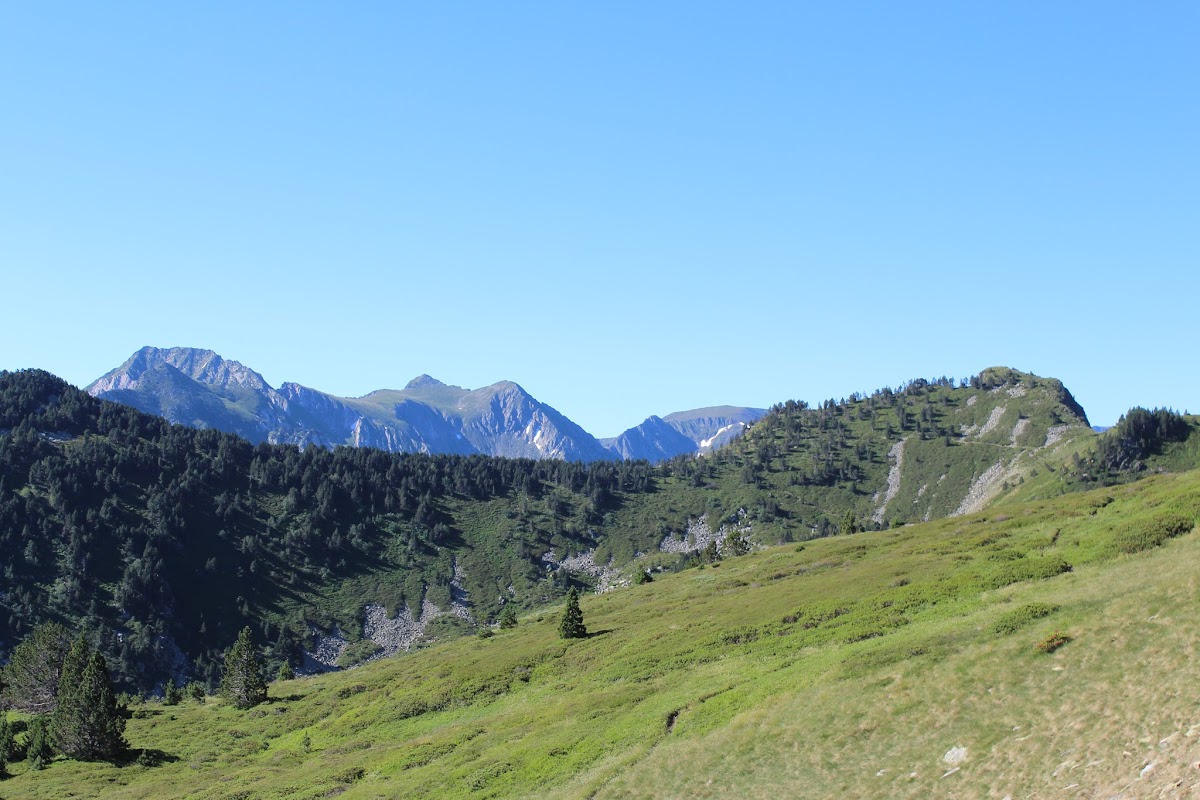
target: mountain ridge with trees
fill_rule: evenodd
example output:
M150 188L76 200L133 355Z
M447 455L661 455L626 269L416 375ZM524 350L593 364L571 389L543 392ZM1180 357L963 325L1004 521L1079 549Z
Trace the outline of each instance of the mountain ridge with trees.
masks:
M974 491L983 506L1014 497L1052 496L1090 485L1077 469L1101 442L1060 382L997 368L962 382L939 379L823 403L818 409L796 402L777 405L737 443L699 459L686 455L661 463L600 461L589 464L542 460L388 453L368 448L309 448L251 443L230 434L181 427L123 405L97 400L44 372L0 373L0 560L9 588L0 600L0 635L7 653L39 623L55 620L88 631L122 689L152 692L195 679L215 689L225 649L247 625L263 643L267 674L302 666L336 630L345 638L342 667L382 651L364 628L369 607L388 624L420 624L420 632L403 647L458 634L497 619L506 608L530 609L554 602L569 591L633 581L633 576L682 569L716 554L725 540L766 544L813 539L846 530L871 530L954 514ZM1182 443L1177 469L1186 466L1194 436ZM1150 447L1142 467L1156 469L1156 457ZM424 609L460 610L432 618ZM889 457L903 443L903 457Z

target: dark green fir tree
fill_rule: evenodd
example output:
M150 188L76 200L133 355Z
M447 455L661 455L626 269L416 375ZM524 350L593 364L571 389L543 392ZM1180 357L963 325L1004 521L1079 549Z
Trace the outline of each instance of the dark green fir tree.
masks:
M90 647L83 636L76 639L64 661L57 708L51 718L51 730L56 748L65 755L82 761L111 760L119 756L127 747L124 737L125 720L112 688L110 674L104 657Z
M517 617L515 612L511 605L506 605L500 614L498 622L501 629L509 629L517 627L518 623Z
M263 667L253 642L250 627L244 627L232 648L226 654L224 672L221 685L221 693L231 700L237 708L245 710L267 700L267 683L263 675Z
M587 631L579 604L578 591L572 586L567 596L567 602L560 621L559 630L560 638L567 639L586 638Z
M48 715L42 715L30 718L27 729L26 759L31 770L42 770L48 766L54 755Z
M14 743L12 728L5 713L0 710L0 775L5 774L7 766L13 751Z
M168 679L164 686L164 694L163 701L164 705L177 705L184 699L184 692L183 687L177 684L174 679Z

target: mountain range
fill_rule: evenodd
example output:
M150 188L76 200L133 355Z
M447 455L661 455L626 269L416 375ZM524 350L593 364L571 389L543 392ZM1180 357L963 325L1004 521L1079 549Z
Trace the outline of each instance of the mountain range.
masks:
M0 372L0 659L8 659L39 623L56 622L84 632L119 688L130 692L125 765L10 758L5 797L560 797L707 796L711 784L748 798L807 784L847 797L932 796L958 786L968 795L1031 795L1066 780L1089 783L1088 795L1168 796L1195 767L1189 711L1177 701L1196 683L1193 575L1200 558L1194 531L1200 513L1200 418L1135 408L1101 435L1060 381L995 367L959 383L941 378L819 404L782 402L728 446L699 458L588 463L250 443L234 434L191 428L89 395L42 371ZM250 635L273 683L268 707L244 712L210 694L223 679L224 651L240 632ZM201 359L187 368L252 400L257 379L228 363ZM588 637L563 641L556 602L592 588L606 596L582 598ZM30 747L30 718L9 712L20 749ZM423 381L408 392L455 397L466 391ZM1063 741L1076 752L1074 773L1061 778ZM7 668L3 699L22 700ZM186 681L189 700L170 695Z
M234 433L256 443L373 447L389 451L441 454L474 454L590 462L621 459L657 462L684 454L705 453L725 445L766 413L766 409L720 406L651 417L616 437L599 440L549 405L538 400L513 381L503 381L474 390L448 385L427 375L417 376L401 390L381 389L357 398L341 397L289 382L274 389L258 372L209 350L182 347L168 348L145 347L86 388L93 396L129 405L179 424Z
M495 391L469 392L422 377L405 389L347 401L314 392L309 396L348 416L363 444L371 406L421 408L434 421L455 421L442 438L463 453L411 454L364 447L306 447L266 441L272 425L295 424L295 389L271 389L256 372L201 351L167 352L179 366L162 366L162 351L138 353L135 368L106 376L99 390L137 398L139 387L179 386L189 391L151 393L155 414L97 398L39 370L0 374L0 567L7 578L0 599L0 655L40 620L88 620L121 686L152 690L169 678L195 678L215 687L223 648L247 624L271 641L274 667L284 660L311 673L410 647L421 637L436 638L442 614L475 625L514 603L531 610L561 597L571 586L605 589L631 581L637 570L677 571L732 536L765 546L968 515L999 503L1030 502L1131 479L1142 473L1193 468L1200 463L1200 421L1134 408L1114 429L1098 435L1061 381L997 367L958 383L942 377L811 406L797 400L777 404L743 435L703 458L673 458L659 465L613 457L589 462L481 456L468 436L520 447L483 423L502 417ZM672 416L674 423L703 441L740 425L725 408ZM168 424L164 410L187 421L215 411L253 436ZM671 447L668 420L649 420L623 446ZM550 410L542 419L568 429Z

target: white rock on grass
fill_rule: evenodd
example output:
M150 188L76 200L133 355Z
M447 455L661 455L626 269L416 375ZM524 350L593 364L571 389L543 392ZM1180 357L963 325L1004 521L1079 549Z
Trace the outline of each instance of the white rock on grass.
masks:
M965 761L968 755L968 751L965 746L957 745L946 752L942 759L944 763L951 767L956 766Z

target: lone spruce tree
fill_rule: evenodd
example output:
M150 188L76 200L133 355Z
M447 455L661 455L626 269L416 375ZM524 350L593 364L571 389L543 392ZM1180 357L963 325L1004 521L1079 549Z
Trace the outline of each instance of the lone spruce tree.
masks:
M115 759L127 748L124 738L125 720L112 688L109 671L104 657L89 646L81 635L75 641L64 663L57 707L51 718L51 730L55 746L61 753L77 760L90 761Z
M6 769L14 748L14 739L11 725L8 721L7 714L0 709L0 775L6 774Z
M516 614L511 605L506 605L500 614L498 622L501 629L509 629L517 627L518 621Z
M226 654L221 687L221 693L228 697L238 709L247 709L265 701L267 697L267 684L263 674L262 664L255 649L250 628L244 627L232 648Z
M578 592L573 586L567 596L567 602L560 621L559 630L560 638L567 639L583 638L587 637L587 631L579 605Z

